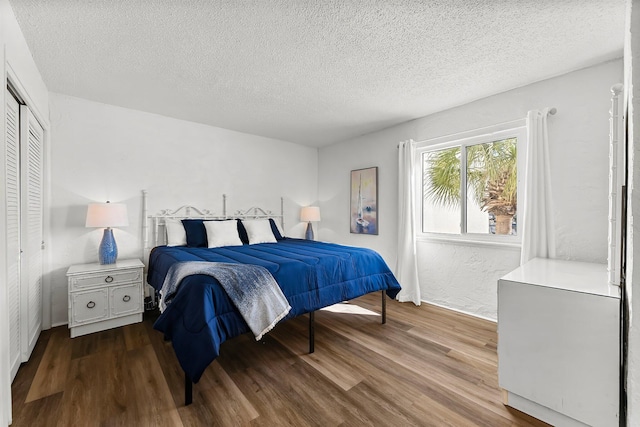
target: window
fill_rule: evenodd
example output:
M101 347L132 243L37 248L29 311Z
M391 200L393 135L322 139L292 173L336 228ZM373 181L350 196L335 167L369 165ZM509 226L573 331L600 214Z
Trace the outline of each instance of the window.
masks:
M456 137L440 138L422 143L417 150L420 173L421 203L417 203L420 210L422 234L436 237L519 242L518 231L518 194L520 179L518 169L523 170L522 162L526 138L525 128L521 126L510 129L484 129Z

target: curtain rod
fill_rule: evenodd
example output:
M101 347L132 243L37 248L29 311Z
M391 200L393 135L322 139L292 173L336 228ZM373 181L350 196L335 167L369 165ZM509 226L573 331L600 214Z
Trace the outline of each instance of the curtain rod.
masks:
M551 115L555 115L557 112L557 108L555 107L550 107L548 111L548 114Z

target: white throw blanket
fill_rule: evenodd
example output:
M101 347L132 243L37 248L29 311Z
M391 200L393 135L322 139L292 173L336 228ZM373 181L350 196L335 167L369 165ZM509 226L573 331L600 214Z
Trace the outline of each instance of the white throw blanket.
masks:
M160 310L164 311L177 291L179 285L184 278L191 275L202 274L211 276L218 280L245 320L258 341L289 313L291 307L276 281L267 269L256 265L195 261L174 263L170 268L164 280L161 292Z

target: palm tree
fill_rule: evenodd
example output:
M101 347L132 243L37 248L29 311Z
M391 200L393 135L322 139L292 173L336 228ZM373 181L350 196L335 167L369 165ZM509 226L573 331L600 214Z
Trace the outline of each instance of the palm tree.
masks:
M510 234L512 219L516 213L517 203L517 164L516 137L503 140L466 147L467 163L467 190L482 210L494 215L496 220L496 234ZM428 164L424 179L424 197L430 199L435 203L447 207L456 207L460 206L461 152L460 146L448 149L435 151L428 154L426 160Z

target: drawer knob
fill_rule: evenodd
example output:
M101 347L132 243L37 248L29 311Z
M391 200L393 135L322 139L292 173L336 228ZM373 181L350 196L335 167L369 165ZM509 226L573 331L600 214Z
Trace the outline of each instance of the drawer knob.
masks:
M112 276L108 276L105 278L105 282L108 283L114 282L112 281L114 280Z
M95 307L96 305L96 303L92 301L89 301L86 306L87 306L87 308L91 309Z
M126 295L123 297L123 301L125 302L129 302L131 299L132 298L128 295Z

